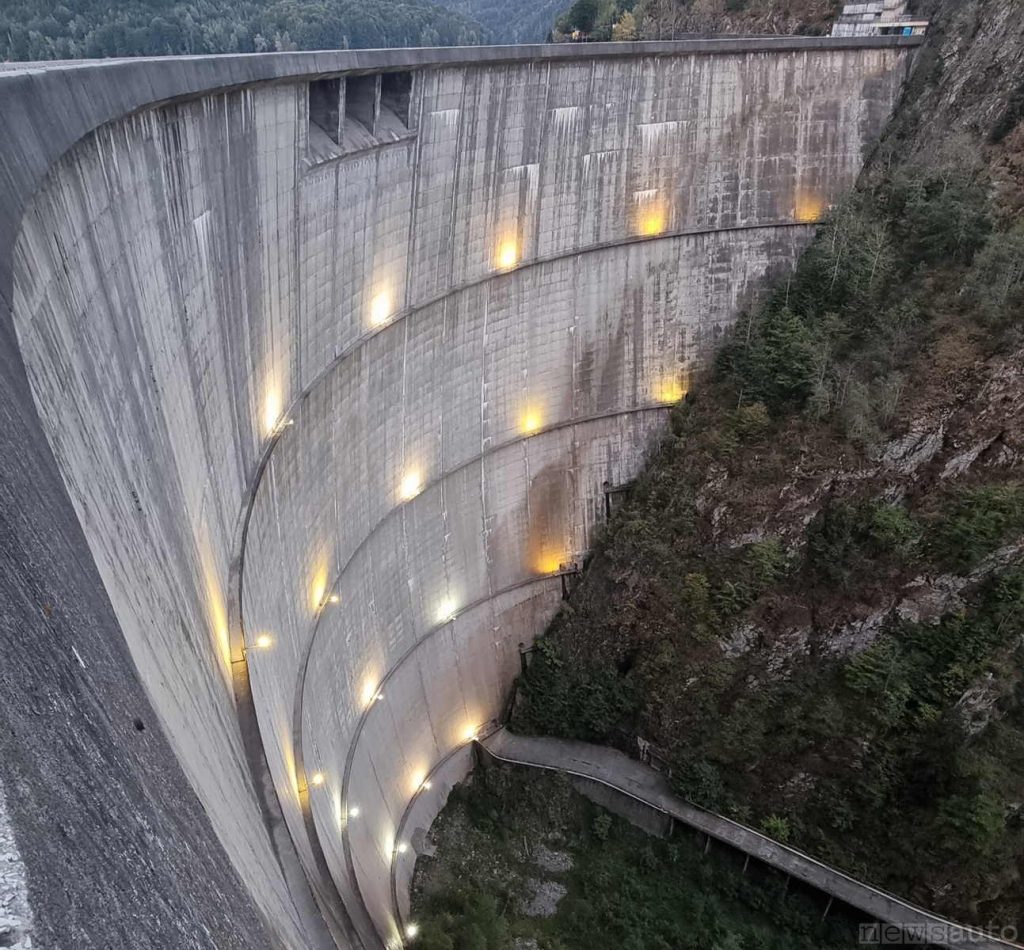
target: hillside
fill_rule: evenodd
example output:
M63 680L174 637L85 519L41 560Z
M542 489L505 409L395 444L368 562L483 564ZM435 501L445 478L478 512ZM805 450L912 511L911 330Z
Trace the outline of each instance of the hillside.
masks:
M564 38L574 30L582 30L593 39L667 39L690 33L769 34L824 34L829 32L836 15L842 7L841 0L578 0L573 6L560 8L565 12L555 22L555 38Z
M565 0L514 0L510 3L499 0L437 0L444 6L478 22L489 31L492 41L496 43L537 43L546 41L556 18L565 7Z
M418 0L376 0L371 4L347 0L200 0L130 0L113 6L93 0L12 0L0 7L0 60L24 61L112 57L412 46L471 45L486 41L490 35L479 23L458 12Z
M746 313L714 366L690 382L690 393L674 413L671 431L594 552L581 584L538 646L522 688L514 724L521 729L608 742L633 752L643 738L666 763L679 794L750 823L943 913L982 925L1024 924L1020 882L1024 852L1024 651L1024 225L1020 213L1024 147L1019 80L1024 44L1024 13L1010 0L928 3L936 23L932 40L919 59L905 104L854 195L831 213L795 276Z

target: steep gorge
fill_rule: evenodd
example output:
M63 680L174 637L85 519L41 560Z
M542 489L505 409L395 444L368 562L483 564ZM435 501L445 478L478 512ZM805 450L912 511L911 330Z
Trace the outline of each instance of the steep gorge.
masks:
M1023 133L1019 79L1024 48L1024 15L1014 2L918 4L935 22L903 105L855 194L835 209L794 276L743 319L712 372L694 381L666 440L609 526L580 585L540 644L524 680L515 722L519 729L654 750L682 796L743 820L937 911L975 924L1022 927L1024 695L1020 681L1024 574L1024 228L1020 221Z

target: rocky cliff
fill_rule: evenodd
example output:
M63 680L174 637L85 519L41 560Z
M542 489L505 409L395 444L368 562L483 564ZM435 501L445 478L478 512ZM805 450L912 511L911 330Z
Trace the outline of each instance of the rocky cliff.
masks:
M826 859L944 913L983 925L1022 926L1024 915L1019 886L1024 848L1024 650L1024 225L1021 221L1023 8L1007 0L919 4L936 21L896 119L853 196L832 211L795 275L750 309L712 370L694 381L666 439L599 546L579 588L538 648L520 691L519 728L610 742L632 751L649 742L684 796L772 830Z

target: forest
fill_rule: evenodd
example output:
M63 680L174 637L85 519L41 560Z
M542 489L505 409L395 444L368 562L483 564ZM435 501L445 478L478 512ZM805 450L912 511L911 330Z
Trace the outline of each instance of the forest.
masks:
M96 0L66 0L57 4L35 0L11 0L0 7L0 59L11 61L227 53L410 46L475 45L489 40L490 31L467 15L419 0L376 0L371 4L345 0L132 0L114 5Z

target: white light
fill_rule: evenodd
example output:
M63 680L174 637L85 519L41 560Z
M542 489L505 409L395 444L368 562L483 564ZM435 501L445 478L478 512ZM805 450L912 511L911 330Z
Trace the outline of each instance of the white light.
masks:
M317 772L312 775L311 781L312 785L316 786L320 786L324 784L325 780L325 775L321 772Z
M392 301L390 295L387 291L382 291L371 299L370 308L370 319L372 326L379 327L386 323L390 317L392 312Z
M273 435L280 426L282 419L283 405L281 395L276 389L273 389L266 394L263 413L263 424L266 434Z
M367 680L364 684L361 693L361 705L365 708L382 698L383 694L378 689L376 680Z
M407 925L405 932L408 939L414 939L418 935L419 931L418 925L414 923L411 923Z
M444 598L439 606L437 614L437 623L444 623L452 619L456 613L458 608L454 599L450 597Z
M256 647L262 650L268 650L273 644L273 638L268 634L261 634L256 639L255 643Z
M423 790L430 790L432 787L432 783L428 780L426 780L422 783L421 788Z
M349 809L348 814L349 818L356 818L360 815L360 810L358 806L353 806Z
M398 844L396 850L398 854L405 854L408 850L408 844L404 842Z
M422 479L419 471L410 471L402 479L399 493L402 500L410 500L418 495L422 489Z

